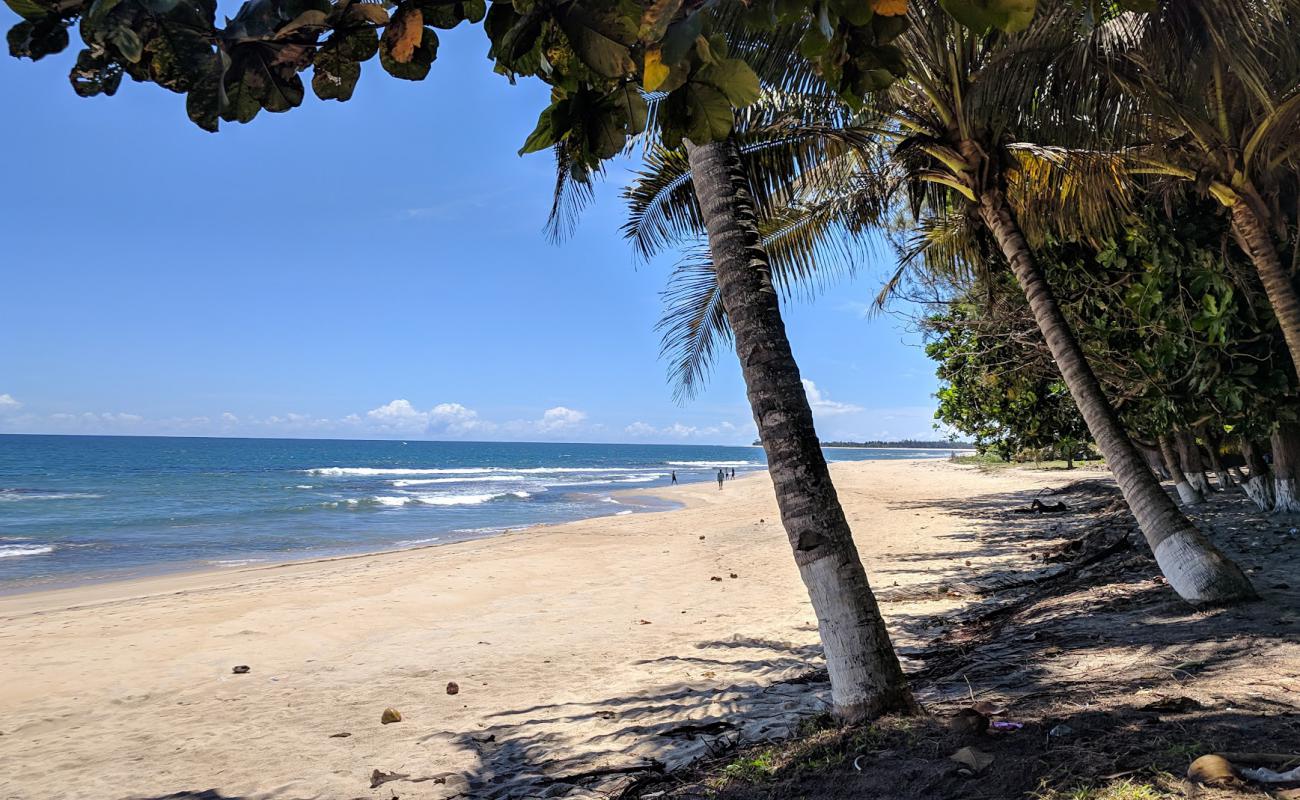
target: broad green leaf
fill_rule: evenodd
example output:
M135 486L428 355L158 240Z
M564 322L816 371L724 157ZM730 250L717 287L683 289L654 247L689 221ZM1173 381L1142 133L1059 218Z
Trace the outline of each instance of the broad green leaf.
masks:
M975 31L982 32L995 28L1011 33L1022 30L1028 26L1032 19L1036 9L1037 0L940 0L940 5L957 21Z
M760 80L747 63L740 59L727 59L700 69L697 80L718 89L725 97L732 107L742 108L756 101L760 95Z
M550 148L556 144L567 129L557 131L555 127L557 107L562 104L566 105L570 102L566 99L561 99L544 109L539 116L537 124L517 154L521 156Z
M670 25L661 45L662 59L666 64L675 64L686 58L703 28L703 14L696 12L677 22Z
M641 93L633 84L626 84L615 92L614 102L618 105L626 120L628 135L635 135L644 131L648 120L649 111L647 102Z
M35 20L44 16L49 12L32 0L5 0L6 5L15 13L26 20Z
M246 74L242 72L236 74L232 72L225 81L220 114L221 118L227 121L246 123L251 121L261 111L261 105L250 86L245 80Z
M332 100L345 101L350 100L361 73L360 63L342 58L334 49L323 49L315 56L313 68L312 88L317 97L323 100Z
M87 97L103 94L111 96L118 90L123 74L122 67L109 59L106 54L95 55L88 49L83 49L78 55L76 62L70 72L69 79L77 95Z
M679 91L685 92L685 100L687 117L685 128L687 136L696 144L702 144L723 139L730 133L734 123L734 115L732 107L723 93L711 86L691 81Z
M626 20L621 21L613 14L603 18L598 18L573 5L558 20L573 50L584 64L599 75L610 78L622 77L635 71L635 65L631 58L629 45L619 39L632 40L636 36L634 31L628 34Z
M7 39L11 56L19 58L25 57L35 61L48 55L60 52L67 47L70 38L62 21L56 16L50 15L35 21L24 20L12 27L7 34Z
M328 48L337 49L340 59L355 61L365 61L374 56L378 49L379 39L378 33L370 28L362 28L337 29L328 40Z
M221 68L219 59L214 55L202 77L195 81L186 98L186 108L188 117L201 128L210 132L217 132L221 101Z
M139 37L134 30L124 26L115 27L109 34L108 42L114 45L123 58L130 63L138 63L143 55L143 45Z

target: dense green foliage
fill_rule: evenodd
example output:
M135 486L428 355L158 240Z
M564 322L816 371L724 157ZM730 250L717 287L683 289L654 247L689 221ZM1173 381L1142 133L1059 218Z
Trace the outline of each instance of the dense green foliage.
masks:
M937 375L941 381L935 418L947 426L972 436L979 452L995 452L1006 462L1023 450L1059 450L1063 458L1072 458L1089 438L1087 428L1058 372L1052 363L1015 286L1002 273L987 293L976 288L923 320L927 333L926 354L937 362Z
M1295 403L1294 380L1277 325L1243 255L1230 246L1228 222L1209 205L1189 201L1170 212L1149 205L1142 216L1131 216L1120 235L1101 243L1064 242L1042 248L1038 254L1083 347L1130 431L1147 442L1175 428L1215 432L1215 440L1234 432L1264 438L1277 420L1291 421ZM941 385L937 418L1007 458L1019 449L1048 447L1052 439L1083 440L1088 434L1035 328L1020 291L999 271L960 286L923 321L929 335L926 352L937 361Z

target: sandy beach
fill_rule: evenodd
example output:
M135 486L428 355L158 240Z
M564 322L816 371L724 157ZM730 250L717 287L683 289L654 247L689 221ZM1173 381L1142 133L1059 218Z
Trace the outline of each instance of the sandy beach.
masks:
M0 598L0 798L410 798L558 796L567 777L603 771L611 776L653 760L671 770L709 748L708 732L751 738L780 735L825 703L816 690L783 681L819 667L814 619L778 519L769 479L764 473L729 483L684 485L655 492L686 505L682 510L595 519L444 546L330 560L132 581ZM962 552L970 534L951 509L966 498L1064 483L1068 478L1011 472L992 475L937 460L837 463L831 468L876 589L984 569L1014 554L971 556ZM388 706L401 711L402 722L383 726L380 716ZM374 771L402 776L371 789ZM906 615L907 604L889 604L886 616ZM944 601L928 601L927 613L942 612ZM909 637L897 629L897 642L905 653Z

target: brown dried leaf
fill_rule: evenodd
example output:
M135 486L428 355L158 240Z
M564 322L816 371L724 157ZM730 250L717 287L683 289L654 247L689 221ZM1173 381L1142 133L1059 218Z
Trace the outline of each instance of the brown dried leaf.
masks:
M384 30L383 40L393 60L399 63L410 63L415 50L420 44L423 34L423 13L417 8L407 6L401 8Z

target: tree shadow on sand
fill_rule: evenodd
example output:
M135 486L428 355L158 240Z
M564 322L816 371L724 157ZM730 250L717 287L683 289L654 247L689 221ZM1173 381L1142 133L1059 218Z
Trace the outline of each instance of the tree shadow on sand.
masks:
M877 592L894 637L920 643L901 649L913 688L927 711L941 718L977 700L993 701L1026 726L1014 735L978 739L999 760L979 782L957 777L946 758L957 741L935 716L906 722L895 734L883 726L880 742L852 745L862 771L832 772L836 780L822 785L780 785L724 792L723 797L1012 797L1035 788L1037 781L1065 781L1127 769L1125 760L1185 764L1188 748L1233 744L1263 747L1270 735L1295 742L1300 728L1292 693L1300 690L1300 592L1300 546L1287 525L1252 512L1243 497L1217 496L1197 514L1221 547L1251 571L1264 601L1230 609L1199 612L1182 603L1162 582L1112 484L1087 480L1053 496L1071 509L1060 515L1019 514L1039 493L1027 491L915 504L915 508L943 508L964 527L948 557L962 559L1019 553L1022 569L989 576L966 569L930 570L927 584ZM690 764L721 758L738 747L787 739L827 712L829 691L817 646L752 638L699 641L693 651L634 662L646 667L688 665L699 678L617 696L533 705L490 715L481 730L430 732L420 741L472 756L472 767L455 773L414 770L359 796L451 798L613 797L636 794L642 786L689 788ZM1163 696L1194 696L1198 710L1175 717L1142 709ZM241 800L212 792L181 793L150 800ZM1164 760L1151 756L1153 741L1168 751ZM954 592L966 603L957 612L950 609ZM898 790L901 781L930 794ZM949 602L942 613L932 605L939 598ZM1070 735L1048 736L1059 725Z

